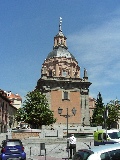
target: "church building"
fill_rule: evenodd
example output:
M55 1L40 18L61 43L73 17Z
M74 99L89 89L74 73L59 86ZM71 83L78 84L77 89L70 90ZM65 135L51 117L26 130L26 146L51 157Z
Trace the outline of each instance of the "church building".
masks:
M90 121L89 102L89 88L91 84L88 80L87 70L85 68L84 71L82 79L80 76L80 67L76 59L68 50L67 43L67 39L65 35L63 34L62 29L62 18L60 18L59 25L59 30L57 34L54 38L54 42L53 49L48 55L42 65L41 74L41 76L37 83L36 89L39 89L42 93L46 94L47 99L51 110L53 111L55 119L56 118L57 119L56 124L66 124L66 120L65 116L61 116L58 112L58 108L62 110L62 115L64 115L68 114L70 117L69 116L69 121L68 123L72 125L76 124L77 125L90 125ZM74 111L74 114L71 112Z

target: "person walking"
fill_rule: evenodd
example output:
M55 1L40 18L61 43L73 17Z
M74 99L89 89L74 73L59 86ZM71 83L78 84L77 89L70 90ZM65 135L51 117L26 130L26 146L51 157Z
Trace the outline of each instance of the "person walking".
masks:
M76 138L74 137L74 134L71 134L71 137L67 139L69 139L69 144L70 144L70 147L69 147L70 148L70 159L72 159L72 155L74 155L76 151ZM73 153L73 154L72 154Z

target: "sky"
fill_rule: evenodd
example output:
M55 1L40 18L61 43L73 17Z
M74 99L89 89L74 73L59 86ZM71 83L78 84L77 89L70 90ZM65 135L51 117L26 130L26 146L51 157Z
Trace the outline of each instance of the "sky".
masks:
M24 101L25 95L36 87L38 79L41 77L41 71L42 65L48 54L53 50L54 36L58 33L59 27L59 17L62 17L62 29L63 33L67 38L67 43L68 49L75 57L81 69L80 77L83 77L84 68L86 68L88 73L88 80L92 83L89 89L89 95L94 98L97 98L98 93L100 92L102 96L104 104L116 99L120 100L120 0L0 0L0 70L0 88L6 91L10 91L13 93L18 93Z

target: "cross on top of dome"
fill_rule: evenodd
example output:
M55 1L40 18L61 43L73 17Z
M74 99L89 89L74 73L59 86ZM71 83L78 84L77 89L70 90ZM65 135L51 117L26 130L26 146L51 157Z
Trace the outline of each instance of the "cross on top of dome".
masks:
M62 32L62 17L60 17L59 20L59 32Z

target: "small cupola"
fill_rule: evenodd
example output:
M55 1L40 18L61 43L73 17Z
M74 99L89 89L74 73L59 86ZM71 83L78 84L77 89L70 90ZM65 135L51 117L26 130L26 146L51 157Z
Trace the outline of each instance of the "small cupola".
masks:
M59 30L58 34L54 37L54 44L53 49L55 49L61 47L67 49L68 49L66 43L66 39L67 39L62 32L62 19L60 16L59 21Z

